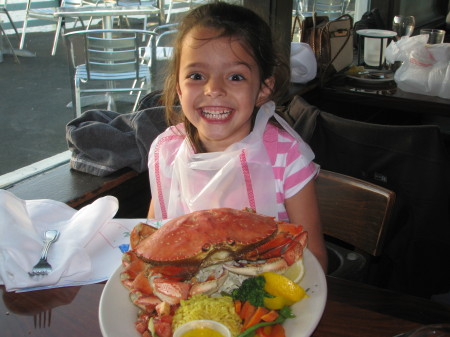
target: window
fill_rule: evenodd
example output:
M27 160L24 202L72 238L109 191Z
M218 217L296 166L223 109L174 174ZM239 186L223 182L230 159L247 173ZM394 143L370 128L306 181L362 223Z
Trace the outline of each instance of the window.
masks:
M64 43L61 38L56 56L50 56L54 35L54 23L45 22L40 30L38 23L33 24L35 32L27 34L25 50L18 51L20 64L16 64L5 46L1 47L3 60L0 64L0 91L2 95L0 103L0 116L2 120L0 125L0 188L47 169L68 161L70 154L67 150L65 138L65 125L75 116L67 105L71 100L71 89ZM290 21L286 17L292 18L292 11L298 1L302 3L303 7L308 9L313 0L229 0L230 2L242 4L253 9L269 21L272 26L286 37L286 43L290 42ZM26 0L8 0L7 7L18 28L22 27ZM348 11L358 17L367 10L369 0L350 0ZM14 31L3 20L3 24L14 45L18 46L19 42L14 35ZM195 4L203 1L176 0L177 6ZM36 53L36 57L28 57L27 52ZM120 112L128 112L127 107L121 107ZM50 0L32 0L41 3Z

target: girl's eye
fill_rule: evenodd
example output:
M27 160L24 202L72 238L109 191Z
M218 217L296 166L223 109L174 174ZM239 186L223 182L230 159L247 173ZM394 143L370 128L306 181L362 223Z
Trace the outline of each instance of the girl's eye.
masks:
M245 79L242 75L236 74L231 75L229 78L231 81L241 81Z
M187 77L190 79L195 80L199 80L203 79L203 76L201 74L197 73L192 73L194 74L191 74Z

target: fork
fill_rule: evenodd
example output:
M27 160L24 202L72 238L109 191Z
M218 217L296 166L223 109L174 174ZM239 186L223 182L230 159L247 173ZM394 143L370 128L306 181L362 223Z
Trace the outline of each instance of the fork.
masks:
M35 330L37 328L43 328L50 327L51 323L51 319L52 309L47 309L47 310L39 312L38 314L34 314L33 316L34 326Z
M41 253L40 259L29 274L30 277L38 275L46 275L52 271L52 266L48 263L47 258L48 252L51 244L57 240L60 234L58 230L47 230L45 234L44 246Z

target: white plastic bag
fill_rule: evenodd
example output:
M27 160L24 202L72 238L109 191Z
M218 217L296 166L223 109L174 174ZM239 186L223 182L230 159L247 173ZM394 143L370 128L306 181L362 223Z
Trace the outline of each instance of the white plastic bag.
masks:
M291 82L296 83L306 83L315 78L317 73L317 63L315 55L312 49L309 44L301 42L291 42L291 53L290 57L291 75Z
M399 89L409 92L445 98L450 98L450 44L446 43L429 45L426 44L429 35L419 35L411 37L404 37L397 42L393 42L387 47L385 52L387 62L392 64L396 61L403 62L399 69L395 72L394 79Z

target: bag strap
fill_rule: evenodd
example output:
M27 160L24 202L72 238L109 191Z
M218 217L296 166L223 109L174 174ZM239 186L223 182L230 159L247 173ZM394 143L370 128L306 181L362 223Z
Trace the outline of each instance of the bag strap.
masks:
M293 41L296 26L298 25L299 31L302 29L299 15L296 15L294 19L294 21L291 33L291 41ZM299 33L300 35L300 32ZM301 41L301 38L300 39Z

